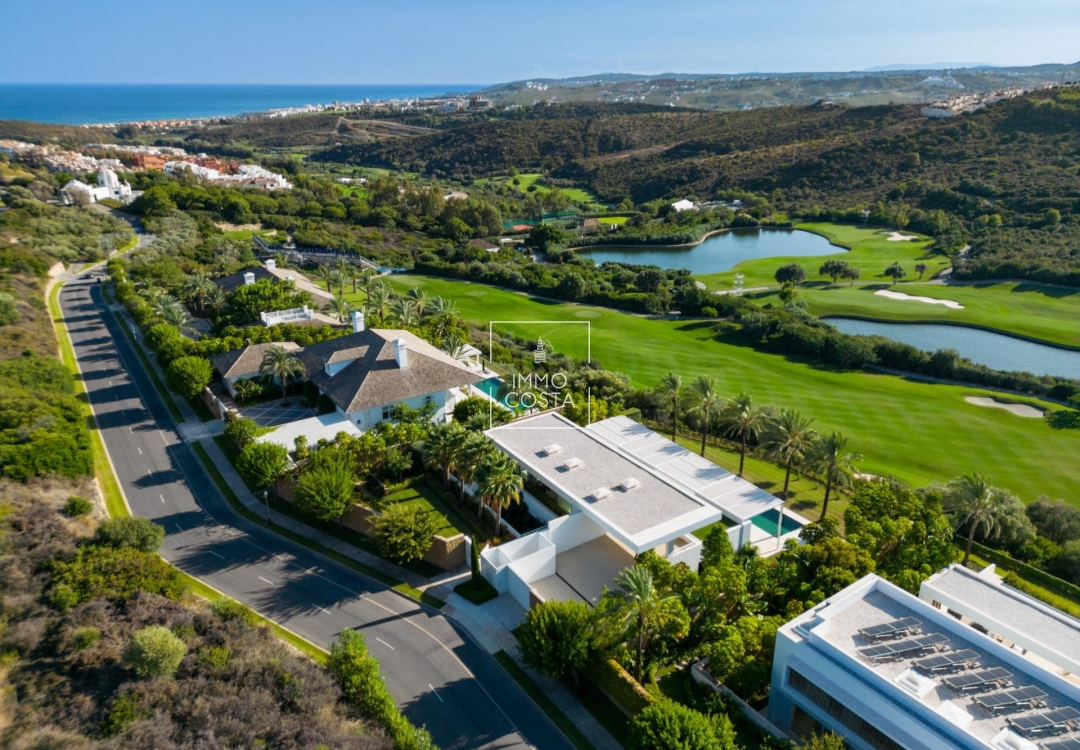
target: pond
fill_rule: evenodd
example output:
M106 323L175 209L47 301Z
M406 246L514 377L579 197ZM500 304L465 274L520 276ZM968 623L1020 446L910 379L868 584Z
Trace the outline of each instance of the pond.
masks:
M844 248L833 245L822 236L802 230L749 228L732 230L715 234L695 246L599 246L583 248L576 252L599 263L610 261L644 265L654 265L667 269L685 268L696 274L705 274L725 271L744 261L771 257L794 256L823 256L846 252Z
M1080 351L1068 350L979 329L943 324L909 323L893 323L829 317L827 321L844 333L860 335L877 335L912 345L923 350L954 349L962 356L996 370L1032 372L1037 375L1050 375L1080 379Z

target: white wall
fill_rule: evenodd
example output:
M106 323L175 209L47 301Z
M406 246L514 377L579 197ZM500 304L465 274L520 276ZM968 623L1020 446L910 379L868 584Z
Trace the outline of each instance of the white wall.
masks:
M693 571L697 571L701 561L702 545L700 541L695 540L693 543L677 546L668 554L662 555L673 565L684 563ZM684 540L689 538L687 535L679 539Z
M560 553L605 535L605 530L582 513L561 517L549 523L547 528L552 542Z

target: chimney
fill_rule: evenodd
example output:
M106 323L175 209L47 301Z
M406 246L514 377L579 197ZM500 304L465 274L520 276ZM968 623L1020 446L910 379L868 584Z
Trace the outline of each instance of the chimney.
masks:
M271 258L265 261L265 268L268 270L276 270L276 260Z
M243 275L244 285L251 285L255 283L255 277L254 273L249 271L244 273Z
M408 363L407 344L405 339L393 339L394 353L394 357L399 367L403 369L408 367Z
M354 311L352 317L353 332L356 333L363 332L365 329L365 322L364 313L360 311Z

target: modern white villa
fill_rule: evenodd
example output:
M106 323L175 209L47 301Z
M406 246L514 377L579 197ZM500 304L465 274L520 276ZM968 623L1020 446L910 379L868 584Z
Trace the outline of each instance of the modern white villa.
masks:
M64 205L95 203L102 200L111 199L126 203L130 202L133 197L131 186L126 182L121 181L114 171L104 167L98 170L97 179L97 185L93 186L76 179L69 180L59 191Z
M994 581L992 570L978 574L952 566L924 584L921 599L871 574L781 627L777 634L768 715L773 724L797 737L828 730L840 734L853 750L1075 750L1080 744L1080 684L1068 671L1073 669L1080 650L1080 623ZM976 623L959 612L977 612Z
M526 610L536 602L550 600L580 600L594 605L622 570L634 564L634 556L652 550L674 563L683 562L695 570L700 563L702 540L717 523L723 526L735 548L754 543L764 555L778 551L787 539L796 537L805 521L783 511L783 501L626 417L614 417L583 428L553 411L490 429L486 434L528 474L527 486L548 496L547 505L527 490L523 498L531 513L547 525L511 542L484 550L481 555L481 573L500 593L509 592ZM556 504L562 516L549 509Z

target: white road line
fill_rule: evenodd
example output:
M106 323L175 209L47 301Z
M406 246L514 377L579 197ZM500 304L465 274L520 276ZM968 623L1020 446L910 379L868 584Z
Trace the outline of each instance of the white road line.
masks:
M270 585L275 585L273 582L259 575L259 579Z
M177 529L178 533L183 533L183 529L178 523L174 523L174 525Z
M218 558L224 560L225 558L221 555L211 550L205 550L208 552Z
M159 494L159 498L164 505L165 501L163 495Z
M442 698L441 697L432 685L429 682L429 687L432 691L435 696L440 700L440 703L444 702Z
M164 444L168 446L168 442L163 433L161 429L158 430L160 437L161 435Z
M392 650L396 650L393 646L388 643L384 641L380 638L376 637L376 640Z
M140 455L143 455L142 451L140 446L137 446L137 449Z
M327 614L331 614L329 611L320 606L316 605L316 608L322 612Z

